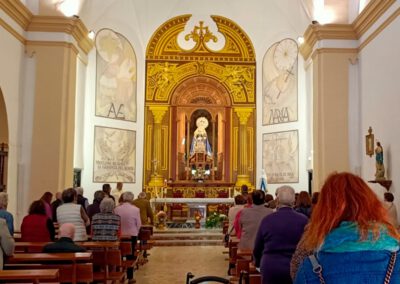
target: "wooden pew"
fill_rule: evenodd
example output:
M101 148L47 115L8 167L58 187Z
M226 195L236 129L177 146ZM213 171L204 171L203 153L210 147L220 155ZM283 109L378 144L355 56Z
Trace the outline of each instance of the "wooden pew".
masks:
M59 270L57 269L43 269L39 270L0 270L0 280L9 281L14 281L34 283L40 283L42 280L46 280L59 281Z
M22 242L19 241L15 242L15 253L19 253L38 252L42 252L44 246L50 243L51 242Z
M94 272L94 281L101 281L105 283L108 281L117 281L122 282L125 276L125 272L122 268L122 261L121 252L118 248L118 250L105 250L93 251L93 265L100 267L100 271Z
M17 253L7 259L5 267L6 269L11 268L28 269L44 269L55 268L60 269L60 282L68 282L77 283L77 275L79 275L79 282L89 282L93 281L92 253L84 252L86 253Z

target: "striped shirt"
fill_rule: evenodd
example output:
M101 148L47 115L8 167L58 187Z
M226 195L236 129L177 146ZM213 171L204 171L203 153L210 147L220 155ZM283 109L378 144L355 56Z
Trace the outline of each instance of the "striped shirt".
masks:
M93 216L92 221L92 240L97 241L117 241L119 236L120 230L120 216L112 213L98 213Z
M64 204L58 207L57 210L57 220L60 226L65 223L71 223L75 225L75 230L74 241L86 241L87 237L85 225L81 215L81 205L72 203L64 203Z

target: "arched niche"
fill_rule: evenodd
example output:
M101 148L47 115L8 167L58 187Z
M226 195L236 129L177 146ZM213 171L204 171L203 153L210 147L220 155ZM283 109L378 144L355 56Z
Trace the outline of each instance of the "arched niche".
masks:
M6 106L1 88L0 89L0 191L5 191L6 189L7 177L7 171L8 165L7 167L8 151L8 142L9 137L8 130L8 123Z
M170 165L172 178L177 181L188 180L188 174L187 169L189 166L188 161L190 150L192 146L194 133L197 127L196 122L199 117L204 117L208 120L207 135L212 151L213 166L216 170L212 180L219 181L225 181L229 180L230 176L231 155L230 130L232 110L232 103L229 92L223 84L216 79L205 76L194 76L181 82L175 89L171 96L170 106L171 116L171 158Z

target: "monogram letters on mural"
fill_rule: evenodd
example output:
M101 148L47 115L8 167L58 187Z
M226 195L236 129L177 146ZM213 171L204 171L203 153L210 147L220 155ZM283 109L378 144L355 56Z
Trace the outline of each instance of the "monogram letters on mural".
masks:
M270 47L265 55L263 62L263 125L270 125L297 121L298 117L297 83L298 79L298 73L297 69L298 61L298 47L296 42L291 39L285 39L274 44Z

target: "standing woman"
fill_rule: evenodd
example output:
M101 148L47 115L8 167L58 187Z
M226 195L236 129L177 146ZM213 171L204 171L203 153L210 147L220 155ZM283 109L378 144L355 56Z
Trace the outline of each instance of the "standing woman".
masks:
M55 237L55 231L54 226L52 221L46 214L45 205L41 200L37 200L32 203L29 209L29 214L26 216L24 218L21 225L21 241L26 242L45 242L54 241Z
M75 235L73 239L75 241L87 241L86 226L90 225L90 221L85 211L80 204L76 204L77 200L77 194L74 188L69 188L64 190L62 194L63 204L57 208L57 219L60 226L65 223L72 223L75 227Z
M329 176L322 188L318 202L313 211L308 228L304 234L303 243L297 249L316 252L310 256L305 258L298 270L295 279L295 284L306 283L339 283L343 284L364 283L400 283L400 261L398 256L400 235L389 221L386 211L374 193L361 178L349 173L336 173Z
M121 220L120 216L114 213L115 206L115 202L110 198L106 197L101 201L100 206L100 213L95 214L92 219L92 241L116 241L119 239L121 232Z
M296 199L295 210L298 212L303 214L307 217L310 218L311 214L311 199L309 193L305 191L301 191L298 196L297 201Z

